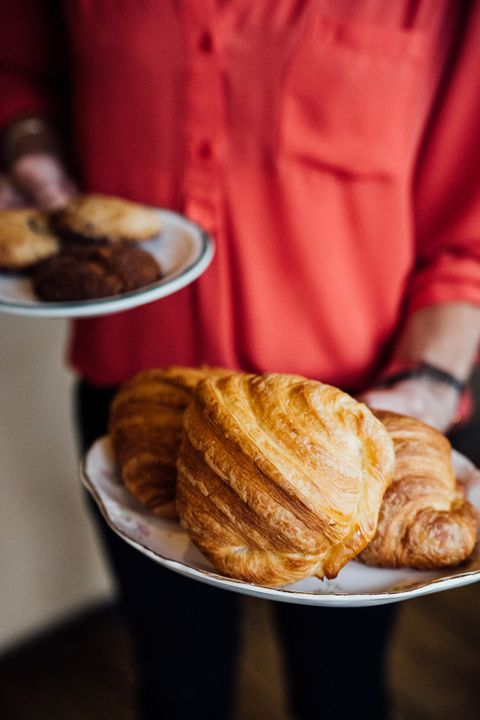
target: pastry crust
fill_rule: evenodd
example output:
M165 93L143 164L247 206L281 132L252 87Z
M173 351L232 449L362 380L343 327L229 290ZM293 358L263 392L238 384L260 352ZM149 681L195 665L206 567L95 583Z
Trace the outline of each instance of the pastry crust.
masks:
M140 373L121 386L111 403L109 422L109 432L117 465L126 488L148 509L159 515L172 517L176 515L174 499L176 476L176 461L181 439L183 415L198 382L212 372L227 372L207 367L193 368L173 366L168 368L148 370Z
M68 239L84 240L89 241L118 242L123 240L136 241L144 241L152 238L160 233L161 227L158 213L150 207L120 198L98 194L84 194L76 196L60 211L55 215L55 225L59 232Z
M283 585L308 576L335 577L346 562L357 555L374 536L381 501L393 471L394 456L392 442L384 427L365 406L336 388L297 376L281 374L252 375L233 373L225 377L210 377L199 383L193 401L185 411L183 440L177 465L177 509L182 523L192 540L220 571L226 575L269 586Z
M451 458L451 447L447 438L435 429L416 419L385 411L375 411L375 415L382 421L393 440L396 458L393 482L386 492L380 511L378 529L375 537L359 558L367 564L388 567L410 567L424 569L457 565L469 557L473 550L477 537L477 514L474 508L464 497L454 475Z
M0 268L12 271L24 270L34 265L41 260L58 252L59 246L59 240L50 230L47 214L34 208L0 211Z

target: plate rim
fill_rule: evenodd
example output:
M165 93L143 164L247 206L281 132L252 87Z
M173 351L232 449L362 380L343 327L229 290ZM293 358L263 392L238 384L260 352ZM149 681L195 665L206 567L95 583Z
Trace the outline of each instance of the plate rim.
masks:
M131 546L160 564L183 575L217 587L275 601L292 602L317 606L335 605L339 607L377 605L401 601L434 593L444 589L452 589L473 583L480 578L480 570L471 570L451 576L435 578L421 582L412 589L403 589L383 591L372 593L346 593L342 592L318 593L295 590L290 590L286 587L270 587L234 578L229 578L212 571L198 569L182 561L168 558L153 550L139 541L131 538L112 521L95 485L87 472L87 464L90 454L103 445L112 447L107 433L93 442L81 461L81 479L83 484L93 497L104 519L112 530ZM455 450L474 467L470 460ZM140 506L139 510L146 510Z
M34 317L61 318L90 317L117 313L159 300L185 287L196 279L208 268L215 254L215 243L211 234L196 222L178 212L162 208L152 208L164 216L170 216L183 224L191 227L199 235L201 243L198 256L183 269L148 285L128 291L119 295L112 295L96 299L69 301L39 301L34 303L22 301L11 301L0 298L0 311L6 313ZM173 284L171 291L166 293L161 292L164 287L170 288ZM137 297L138 302L132 302ZM156 239L151 237L150 242ZM159 233L157 240L161 237Z

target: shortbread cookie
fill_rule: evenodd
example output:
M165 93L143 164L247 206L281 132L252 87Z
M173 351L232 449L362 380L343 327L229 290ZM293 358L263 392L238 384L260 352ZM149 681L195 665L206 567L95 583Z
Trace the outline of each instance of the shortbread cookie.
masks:
M6 210L0 211L0 269L12 271L24 270L31 267L39 261L57 253L59 249L59 239L50 231L47 213L33 208Z
M155 237L160 231L160 220L156 211L146 206L119 198L95 194L76 195L55 217L55 227L65 239L77 241L90 241L112 243L124 240L133 241L144 241Z

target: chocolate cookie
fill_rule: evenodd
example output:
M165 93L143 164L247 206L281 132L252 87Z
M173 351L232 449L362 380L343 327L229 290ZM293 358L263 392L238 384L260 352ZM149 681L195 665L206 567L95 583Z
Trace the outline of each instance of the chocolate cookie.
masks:
M54 222L57 230L66 240L83 241L93 241L111 243L125 240L132 241L144 241L158 235L161 229L158 214L152 209L146 206L119 198L94 194L77 195L60 211L55 215Z
M33 276L34 290L40 299L50 301L69 301L100 298L115 295L148 285L161 277L161 271L155 259L144 250L131 243L122 242L114 245L105 245L97 244L83 245L73 244L65 248L57 255L42 262L35 268Z
M25 270L39 261L56 253L59 248L59 240L51 233L47 214L32 208L9 210L0 211L0 269L11 271Z

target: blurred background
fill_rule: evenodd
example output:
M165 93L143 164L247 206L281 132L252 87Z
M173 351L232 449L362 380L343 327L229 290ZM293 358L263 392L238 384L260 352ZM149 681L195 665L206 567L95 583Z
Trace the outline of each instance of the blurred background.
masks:
M72 423L70 398L73 379L62 363L68 323L61 320L42 320L0 315L0 717L4 720L94 720L99 719L134 720L134 677L128 638L116 606L113 589L84 504L79 478L79 465ZM394 720L473 720L480 717L480 620L479 615L480 585L474 585L403 603L389 659ZM291 720L286 707L281 658L267 602L244 598L243 648L238 677L236 720ZM461 436L462 447L480 463L480 437L475 429ZM352 671L362 655L360 647L352 661ZM478 394L479 378L474 378Z

